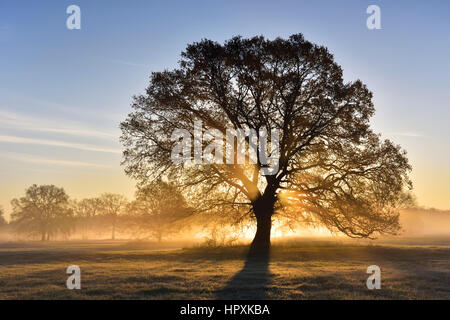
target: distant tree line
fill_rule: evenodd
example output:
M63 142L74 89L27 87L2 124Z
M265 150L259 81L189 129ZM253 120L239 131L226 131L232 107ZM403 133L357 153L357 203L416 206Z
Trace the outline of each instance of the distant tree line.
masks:
M180 190L171 183L160 180L137 188L135 200L129 201L121 194L105 193L97 197L72 201L64 189L53 185L33 185L26 189L24 196L11 200L12 209L11 220L8 225L4 217L4 212L0 207L0 228L6 226L15 233L43 241L47 241L57 238L67 239L75 233L83 239L96 238L100 235L108 234L110 239L115 240L118 233L126 234L128 238L153 239L160 241L169 235L183 230L187 225L186 220L192 217L192 212Z

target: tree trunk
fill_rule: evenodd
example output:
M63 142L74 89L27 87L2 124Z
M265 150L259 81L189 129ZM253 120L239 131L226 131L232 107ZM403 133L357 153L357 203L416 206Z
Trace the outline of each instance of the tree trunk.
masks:
M261 255L269 254L271 244L270 239L271 235L272 217L274 210L274 201L265 201L261 198L254 206L254 211L257 222L257 228L256 233L251 245L250 250L250 254Z
M266 249L270 248L270 244L271 224L271 216L269 215L265 215L261 216L257 216L256 218L257 222L257 228L255 236L252 242L252 247L258 247L262 249Z
M116 217L113 217L112 226L111 236L111 240L116 240Z

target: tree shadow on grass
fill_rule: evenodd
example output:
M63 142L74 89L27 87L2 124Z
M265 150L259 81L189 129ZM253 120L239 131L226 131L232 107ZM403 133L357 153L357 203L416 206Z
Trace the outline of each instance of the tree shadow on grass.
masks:
M253 299L257 300L268 299L267 292L267 287L270 281L269 260L270 262L270 252L267 253L256 255L250 253L247 256L244 267L229 280L225 287L216 292L216 298L222 300L249 299Z

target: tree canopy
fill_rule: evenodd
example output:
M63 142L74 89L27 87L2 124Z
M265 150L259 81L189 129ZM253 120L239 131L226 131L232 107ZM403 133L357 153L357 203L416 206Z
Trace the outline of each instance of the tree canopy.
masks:
M191 210L188 206L184 197L178 188L174 184L158 180L149 184L138 187L136 194L135 200L130 204L129 208L134 217L134 223L138 224L138 229L144 232L149 232L159 240L173 232L177 232L184 227L182 221L190 216Z
M305 40L300 33L285 39L268 40L261 36L250 38L235 37L222 44L206 39L189 45L182 53L178 68L152 73L146 93L134 97L133 111L121 125L126 173L144 183L165 176L195 195L189 199L200 203L199 208L238 208L256 217L257 229L253 246L267 248L270 244L270 229L273 215L288 211L294 217L323 224L331 230L341 232L351 237L372 237L380 233L394 233L399 229L397 208L411 184L408 175L410 168L405 151L391 141L383 139L371 130L369 121L375 111L371 93L361 80L344 83L342 69L335 61L328 49ZM272 175L261 174L264 163L257 152L257 163L238 164L218 163L175 162L171 160L172 151L178 142L170 138L175 130L183 129L193 134L196 121L201 121L204 131L215 130L225 135L227 128L247 130L252 128L259 135L260 129L279 131L279 166ZM195 148L186 156L194 161ZM203 141L203 147L208 146L208 141ZM250 139L244 141L250 146Z
M127 200L123 195L110 193L105 193L100 196L100 211L102 215L111 226L111 239L115 240L117 224L119 216L123 213L126 208L128 204Z
M26 189L25 196L11 201L13 209L11 216L13 224L18 232L33 234L39 234L42 241L47 240L58 233L68 234L72 227L71 220L73 213L69 205L69 198L63 188L59 188L53 185L37 185L35 184Z

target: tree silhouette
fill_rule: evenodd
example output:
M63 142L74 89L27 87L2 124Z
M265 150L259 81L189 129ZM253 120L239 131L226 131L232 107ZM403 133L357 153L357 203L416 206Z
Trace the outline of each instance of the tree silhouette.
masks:
M149 232L160 242L165 235L179 231L183 228L182 220L190 216L191 210L187 205L186 201L178 188L173 184L162 181L156 181L143 186L139 186L136 192L136 199L130 205L130 212L134 215L132 219L139 231L144 233Z
M82 238L87 240L89 232L92 228L93 220L102 208L102 200L99 198L86 198L88 199L83 199L79 201L74 201L72 205L74 209L75 215L78 221L77 225L81 228Z
M25 196L11 201L13 211L11 216L13 224L18 232L22 232L32 234L39 234L42 241L48 240L59 232L65 234L69 234L72 229L73 224L73 213L69 206L69 198L63 188L59 188L53 185L39 185L34 184L26 190Z
M0 227L1 227L7 224L7 223L4 217L4 212L2 207L0 207Z
M111 240L115 240L116 229L117 227L119 215L122 214L128 203L126 198L122 195L109 193L105 193L100 196L101 208L100 212L105 219L106 217L106 222L111 225Z
M323 224L331 230L339 231L351 237L372 237L378 233L394 233L399 229L397 207L405 191L411 184L408 175L410 168L405 152L391 141L382 139L370 129L369 120L374 113L372 94L360 80L344 84L341 66L337 64L328 49L305 40L300 33L285 39L268 40L261 36L248 39L235 37L222 44L207 39L188 45L177 69L153 73L145 94L134 97L133 111L121 125L126 173L142 182L162 176L168 176L181 185L195 191L198 199L207 206L223 206L246 207L256 219L257 229L252 245L252 249L268 249L270 245L270 234L273 215L288 209L299 217L308 217ZM264 164L258 152L257 164L189 164L171 161L171 154L178 141L171 140L171 133L178 128L194 133L196 119L202 121L204 130L215 130L225 135L227 128L244 130L253 129L259 134L259 130L279 130L279 168L271 175L261 174ZM195 150L187 158L194 159Z

